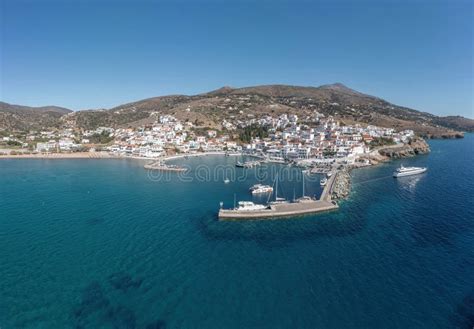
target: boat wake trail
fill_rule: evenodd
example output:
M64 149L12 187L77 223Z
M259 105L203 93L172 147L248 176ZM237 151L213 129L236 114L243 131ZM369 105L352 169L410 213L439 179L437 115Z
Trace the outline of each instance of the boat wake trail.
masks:
M389 176L385 176L377 178L370 179L363 181L355 183L352 184L355 186L363 184L370 183L387 179L392 178L393 178L392 175L387 175Z

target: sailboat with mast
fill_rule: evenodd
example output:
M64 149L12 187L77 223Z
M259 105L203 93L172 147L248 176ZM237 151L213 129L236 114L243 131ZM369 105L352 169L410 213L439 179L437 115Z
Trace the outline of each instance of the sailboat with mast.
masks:
M302 179L302 197L297 199L296 202L303 202L314 201L313 198L310 197L305 195L305 175L303 172Z
M304 176L303 177L303 196L296 200L290 202L283 198L279 198L278 195L277 178L275 182L275 201L268 202L272 195L270 195L268 201L267 199L268 205L255 204L249 201L240 201L236 207L235 195L234 198L234 209L223 209L223 203L221 202L218 216L219 220L248 219L274 218L279 217L290 217L338 209L337 202L331 201L330 196L323 196L318 200L305 195Z
M272 205L284 203L289 203L289 201L284 198L278 197L278 176L277 174L275 181L275 194L274 192L275 199L272 201L268 203L271 205Z

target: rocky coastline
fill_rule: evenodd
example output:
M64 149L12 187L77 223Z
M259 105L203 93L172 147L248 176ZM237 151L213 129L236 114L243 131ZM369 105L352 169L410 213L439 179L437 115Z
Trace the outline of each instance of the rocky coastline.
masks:
M464 138L464 132L458 131L447 131L443 132L420 132L420 136L427 139L457 139Z
M351 179L350 172L355 169L372 165L376 165L382 162L386 162L395 159L410 157L422 154L426 154L431 151L429 146L423 138L418 137L405 144L383 147L375 150L368 156L363 158L364 161L351 166L346 166L338 171L331 194L331 198L334 200L346 199L349 195L351 191ZM363 162L368 160L369 163Z
M401 146L382 148L377 151L382 156L389 158L393 158L397 159L400 158L411 157L420 154L426 154L430 152L429 146L424 139L420 138L416 138Z
M331 199L334 200L339 200L347 198L349 196L351 189L351 182L350 169L346 167L339 171L338 170L331 193Z

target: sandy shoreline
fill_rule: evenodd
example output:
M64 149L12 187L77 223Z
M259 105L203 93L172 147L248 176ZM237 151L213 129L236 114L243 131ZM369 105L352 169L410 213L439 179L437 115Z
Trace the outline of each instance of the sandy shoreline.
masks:
M166 161L168 160L172 160L184 158L189 157L198 157L212 155L224 155L227 153L225 152L219 152L217 151L215 152L193 153L191 154L182 154L164 157L162 158L158 158L158 159ZM230 153L229 156L239 156L242 154L238 153Z
M125 156L117 155L106 152L76 152L72 153L44 153L32 154L0 155L0 159L134 159L139 160L158 161L156 160L165 161L179 159L187 157L198 157L212 155L225 155L227 152L210 152L202 153L184 154L174 155L157 158L150 158L135 156ZM228 154L231 156L237 156L241 154Z
M52 153L44 154L46 153L30 154L3 155L0 155L0 159L106 159L121 158L121 157L110 154L106 152L75 152L73 153Z

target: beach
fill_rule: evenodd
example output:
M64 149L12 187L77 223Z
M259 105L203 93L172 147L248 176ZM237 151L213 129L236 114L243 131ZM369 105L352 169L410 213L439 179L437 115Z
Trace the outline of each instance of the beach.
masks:
M4 155L0 155L0 159L89 159L87 158L99 159L121 158L120 156L111 154L107 152L76 152L72 153L48 153L26 154L17 154L13 155L9 154Z
M156 158L152 158L136 156L126 156L112 153L108 152L82 152L60 153L49 153L13 154L0 154L0 159L61 159L81 159L85 158L102 159L117 159L124 158L128 159L149 160L161 160L165 161L170 160L174 160L189 157L199 157L211 155L224 155L227 153L222 151L222 152L217 151L215 152L206 152L200 153L182 154L172 155ZM240 156L240 153L232 153L228 156Z

